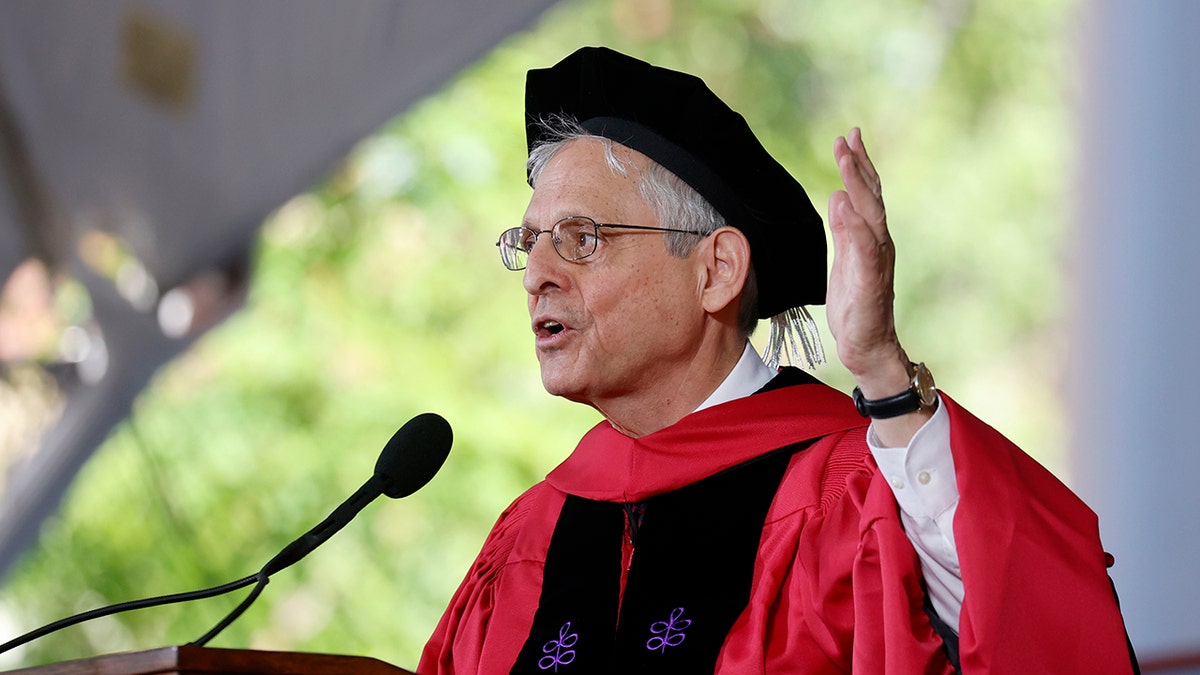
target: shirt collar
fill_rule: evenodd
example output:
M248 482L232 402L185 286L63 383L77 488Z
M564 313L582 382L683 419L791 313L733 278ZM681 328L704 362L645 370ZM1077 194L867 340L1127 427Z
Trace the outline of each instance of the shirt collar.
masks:
M728 376L696 410L697 411L753 394L767 384L776 374L761 359L749 341L747 341L741 357Z

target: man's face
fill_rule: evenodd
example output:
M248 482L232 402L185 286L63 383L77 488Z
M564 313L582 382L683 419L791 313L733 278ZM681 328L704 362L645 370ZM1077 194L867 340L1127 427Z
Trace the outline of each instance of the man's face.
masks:
M705 322L699 296L704 277L694 255L684 259L668 254L662 233L600 228L597 253L576 263L563 260L554 249L549 233L541 235L530 254L524 280L543 384L550 393L593 405L604 412L606 406L623 397L641 397L649 402L667 403L673 394L671 387L688 373ZM637 178L648 160L643 155L620 145L615 148L618 157L630 161L634 168L623 177L607 166L601 142L577 139L560 150L540 175L523 223L532 230L548 230L564 216L588 216L597 222L650 226L687 227L678 223L659 224L652 208L639 193Z

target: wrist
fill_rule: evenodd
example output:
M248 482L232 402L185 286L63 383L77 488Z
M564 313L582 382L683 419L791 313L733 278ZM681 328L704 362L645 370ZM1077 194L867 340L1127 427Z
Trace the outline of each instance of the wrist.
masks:
M861 415L875 419L888 419L918 412L931 412L936 405L937 394L933 376L923 363L908 362L905 366L905 378L901 384L893 384L893 378L875 380L871 389L864 390L861 385L854 389L853 398L856 408Z
M895 395L908 389L911 383L911 375L909 371L909 362L906 358L902 360L894 360L873 369L868 373L858 374L854 376L856 386L868 400L872 400Z

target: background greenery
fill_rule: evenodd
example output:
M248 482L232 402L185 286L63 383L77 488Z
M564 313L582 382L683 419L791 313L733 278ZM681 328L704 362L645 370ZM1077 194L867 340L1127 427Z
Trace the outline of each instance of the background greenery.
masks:
M582 44L602 44L701 76L748 119L770 150L803 181L820 211L838 182L830 151L834 137L859 124L881 173L899 254L898 303L901 336L911 354L928 362L945 389L1062 475L1058 388L1069 149L1072 0L577 0L560 5L425 101L367 139L325 183L285 204L265 223L249 305L164 371L80 476L65 505L1 590L0 624L13 635L62 616L108 603L224 583L255 571L283 545L315 524L369 475L379 450L397 426L419 412L438 411L453 424L457 441L446 467L426 489L399 503L376 503L324 548L275 578L257 604L213 645L367 654L410 668L495 517L507 503L561 460L597 417L591 410L551 398L540 387L519 277L501 268L492 242L500 231L518 222L529 194L524 182L523 82L526 69L547 66ZM137 612L85 624L24 648L0 664L29 664L187 642L208 630L239 600L233 597ZM850 380L835 363L817 374L845 390Z

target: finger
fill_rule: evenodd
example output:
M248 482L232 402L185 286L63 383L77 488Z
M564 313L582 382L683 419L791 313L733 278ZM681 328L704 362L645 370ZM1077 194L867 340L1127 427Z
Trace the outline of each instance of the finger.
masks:
M846 191L855 211L870 222L877 234L882 235L886 229L886 218L883 204L876 191L876 187L870 183L859 165L859 160L844 138L839 138L835 145L835 154L837 158L839 171Z
M860 174L863 184L866 185L872 196L878 199L881 197L879 178L866 152L861 140L861 132L858 127L853 127L846 137L840 137L835 143L835 156L839 162L845 157L852 157L854 170Z
M885 227L881 235L873 225L855 211L847 194L841 190L831 194L829 209L830 214L829 225L832 236L836 263L839 256L858 261L855 265L866 265L859 272L872 270L876 273L890 278L894 264L894 249L892 240Z
M847 143L850 148L858 160L860 169L863 173L868 183L873 186L876 196L879 196L881 193L879 176L866 150L861 134L861 129L858 127L853 127L850 131Z
M844 190L836 190L830 195L828 207L829 223L830 230L835 240L835 248L837 245L837 241L843 234L846 227L844 218L842 204L849 201L849 197Z
M849 203L849 197L844 190L837 190L830 195L828 210L829 218L829 227L832 241L835 262L844 255L850 247L847 222L843 205Z
M831 194L829 205L829 225L833 240L835 257L839 254L848 255L858 251L877 247L879 239L870 224L854 208L851 198L845 190L838 190Z

